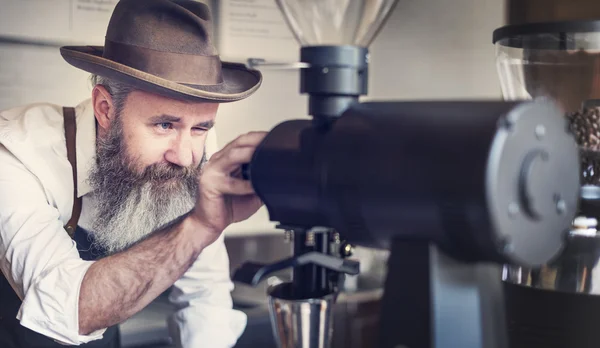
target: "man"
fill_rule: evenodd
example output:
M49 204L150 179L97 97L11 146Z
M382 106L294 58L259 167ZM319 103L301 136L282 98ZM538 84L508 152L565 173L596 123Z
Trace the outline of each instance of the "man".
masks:
M93 74L95 83L90 99L76 106L74 119L69 118L70 110L47 104L37 104L0 112L0 269L0 348L82 346L91 347L118 347L117 325L139 311L173 285L170 298L179 309L168 322L174 341L182 347L232 347L245 328L245 315L232 309L228 257L221 232L230 224L250 217L262 205L249 183L239 177L241 164L249 162L264 133L249 133L238 138L209 158L210 135L219 103L241 100L251 95L261 84L261 75L236 64L221 63L211 40L211 20L208 8L204 4L189 0L122 0L115 8L108 28L104 47L62 47L61 54L68 63Z

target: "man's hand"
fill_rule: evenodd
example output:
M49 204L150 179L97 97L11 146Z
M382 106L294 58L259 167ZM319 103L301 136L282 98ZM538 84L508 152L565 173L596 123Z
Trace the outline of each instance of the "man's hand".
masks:
M218 152L214 154L204 166L199 179L199 191L197 203L190 217L201 225L208 227L203 231L211 231L206 235L202 236L203 244L208 245L216 240L224 229L231 224L247 219L261 207L262 203L254 191L250 182L242 179L239 173L242 164L250 162L256 148L266 136L266 132L250 132L235 139Z

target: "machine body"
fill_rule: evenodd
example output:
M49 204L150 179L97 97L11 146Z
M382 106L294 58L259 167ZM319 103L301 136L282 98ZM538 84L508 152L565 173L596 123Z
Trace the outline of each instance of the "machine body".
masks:
M358 274L360 263L349 258L352 244L391 250L382 305L378 348L507 348L501 273L503 264L532 268L546 264L562 251L566 236L577 211L580 177L577 145L559 106L548 100L504 102L484 101L359 102L360 96L368 93L368 46L394 6L395 0L375 2L349 1L332 6L327 1L276 0L301 46L300 92L308 95L310 120L294 120L281 123L269 132L244 171L268 210L270 219L293 237L293 257L270 265L248 262L235 272L233 280L255 285L274 272L291 266L293 280L270 288L268 293L274 337L281 348L311 347L327 348L331 345L332 310L343 274ZM348 20L339 22L312 16L319 11Z

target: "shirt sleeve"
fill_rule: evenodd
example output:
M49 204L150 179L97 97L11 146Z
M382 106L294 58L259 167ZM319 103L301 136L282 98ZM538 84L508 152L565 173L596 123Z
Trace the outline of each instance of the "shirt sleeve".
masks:
M63 344L78 345L102 338L105 328L89 335L79 335L78 305L80 288L84 275L93 262L85 261L80 258L75 244L64 229L58 209L48 203L44 189L39 180L16 158L0 144L0 269L22 301L21 306L16 316L22 325Z
M185 348L206 347L217 348L234 346L246 327L247 317L243 312L233 309L231 293L233 289L233 283L230 278L229 261L223 235L208 247L204 249L192 266L174 285L169 297L170 301L176 305L177 310L168 320L170 334L177 347Z

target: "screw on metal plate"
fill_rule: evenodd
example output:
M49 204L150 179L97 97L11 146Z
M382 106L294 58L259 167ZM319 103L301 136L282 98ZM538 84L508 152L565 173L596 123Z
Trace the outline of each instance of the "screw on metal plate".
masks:
M503 249L504 253L511 253L514 251L514 247L512 243L511 243L509 239L505 238L502 242L503 246Z
M520 209L518 203L514 202L513 202L509 204L508 209L508 213L511 218L513 218L519 213Z
M553 198L556 205L556 209L558 214L563 214L566 212L567 208L566 202L563 200L559 194L555 194Z
M510 132L513 131L515 123L514 120L512 120L507 117L503 117L498 120L498 126L499 128L503 128Z
M546 129L544 125L540 124L541 125L537 125L535 129L535 135L538 140L542 140L544 137L546 133Z

